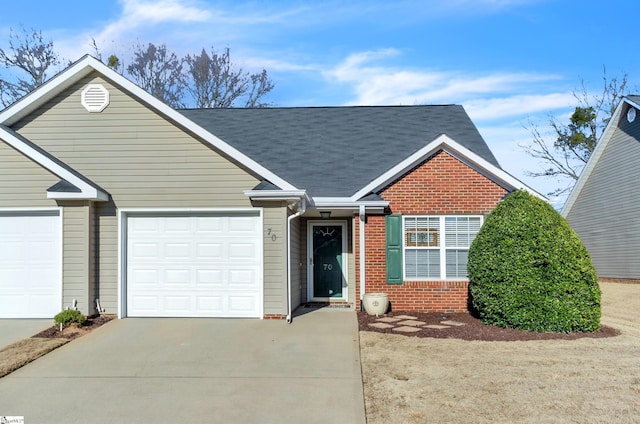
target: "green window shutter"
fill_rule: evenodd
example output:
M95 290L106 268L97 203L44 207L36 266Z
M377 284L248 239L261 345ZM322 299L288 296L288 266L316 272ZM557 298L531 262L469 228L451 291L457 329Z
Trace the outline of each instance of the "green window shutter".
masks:
M398 214L387 215L385 219L386 235L386 274L387 284L403 284L403 253L402 230L402 216Z

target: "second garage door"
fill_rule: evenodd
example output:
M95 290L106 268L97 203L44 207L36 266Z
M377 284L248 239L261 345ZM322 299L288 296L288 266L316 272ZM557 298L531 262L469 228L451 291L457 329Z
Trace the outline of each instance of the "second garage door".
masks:
M58 211L36 211L32 212L0 212L0 318L51 318L62 310L62 266L61 219Z
M126 315L133 317L262 317L262 253L261 220L259 213L223 213L225 214L169 215L131 215L127 216L126 269Z

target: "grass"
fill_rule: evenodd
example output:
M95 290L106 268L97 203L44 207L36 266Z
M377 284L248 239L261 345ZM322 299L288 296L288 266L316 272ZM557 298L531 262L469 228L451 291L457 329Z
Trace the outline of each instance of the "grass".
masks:
M68 339L54 338L28 338L9 345L0 350L0 378L10 373L31 362L70 341Z

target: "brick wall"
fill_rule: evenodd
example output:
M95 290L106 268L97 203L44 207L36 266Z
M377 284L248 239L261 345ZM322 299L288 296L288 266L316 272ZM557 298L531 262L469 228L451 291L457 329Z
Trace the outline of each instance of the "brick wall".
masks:
M390 203L391 213L407 215L483 215L492 211L507 192L506 190L446 152L440 151L382 190L381 196ZM441 312L451 313L467 311L468 297L468 281L406 281L400 285L387 285L386 280L385 216L368 216L365 230L366 268L366 292L382 292L388 294L393 310L400 311ZM359 240L360 221L356 219L356 240ZM360 260L359 246L356 242L356 258ZM357 300L361 297L357 287Z

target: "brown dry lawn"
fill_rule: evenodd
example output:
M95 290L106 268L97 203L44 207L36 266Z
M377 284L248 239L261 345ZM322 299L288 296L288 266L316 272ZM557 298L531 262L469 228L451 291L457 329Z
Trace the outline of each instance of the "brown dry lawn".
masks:
M491 342L409 337L402 335L360 332L361 353L367 420L369 424L386 423L640 423L640 285L604 283L602 287L602 324L618 329L622 335L608 338L586 338L574 340Z

